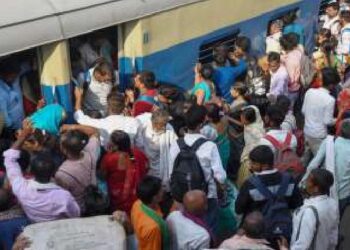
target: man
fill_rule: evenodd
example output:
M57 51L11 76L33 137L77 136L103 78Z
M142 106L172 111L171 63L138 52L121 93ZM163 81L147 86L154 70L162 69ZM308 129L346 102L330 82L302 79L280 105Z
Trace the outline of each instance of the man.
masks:
M334 182L333 175L328 171L324 169L313 169L307 180L306 191L309 195L309 198L305 199L303 206L295 211L293 217L293 232L290 249L293 250L299 250L310 249L325 250L336 249L338 238L339 214L336 201L328 196L330 189Z
M167 219L167 223L171 234L171 238L173 250L193 250L210 248L211 235L206 224L202 218L203 218L206 212L207 206L207 199L206 195L203 191L197 190L193 190L185 194L183 202L184 207L184 211L175 211L170 214Z
M321 72L322 78L322 87L317 89L313 88L310 89L306 92L302 108L302 112L305 117L305 122L304 129L306 148L305 159L305 163L307 163L309 157L310 151L315 156L323 139L325 139L327 135L327 127L334 124L335 121L334 116L335 99L330 93L340 81L340 78L336 70L332 68L323 68Z
M80 215L80 210L78 205L71 194L62 188L51 182L51 178L54 176L55 170L55 166L49 155L39 153L34 159L31 164L31 172L34 176L34 180L26 180L23 176L18 161L20 154L19 150L23 144L33 132L33 130L29 124L25 123L22 131L18 136L17 141L12 145L11 149L7 150L4 154L7 176L11 185L12 191L21 205L28 218L33 222L42 222L66 218L79 217Z
M10 58L2 61L0 65L0 111L3 115L5 120L5 128L9 130L16 130L21 128L22 122L24 118L23 100L22 95L19 76L20 72L19 63L15 60Z
M347 11L342 11L340 14L340 21L341 29L340 34L338 40L337 54L342 63L346 63L346 58L344 58L350 54L350 10L345 10Z
M336 37L338 36L341 28L340 26L339 13L340 7L339 3L335 2L332 2L328 4L326 8L326 15L325 15L320 19L323 21L324 21L322 28L324 28L330 30L332 35Z
M285 66L281 65L281 61L280 54L279 54L275 52L272 52L268 54L268 64L271 77L270 84L270 89L267 95L267 97L271 100L275 101L279 95L288 95L288 91L289 77L288 72Z
M273 250L269 246L269 242L264 238L265 230L264 219L263 215L259 212L255 211L247 215L244 219L241 229L238 233L231 238L225 241L220 245L220 249L232 250L245 249Z
M346 208L350 203L350 172L349 174L350 166L349 158L350 154L350 120L346 118L343 122L341 126L340 136L335 139L335 141L333 137L329 138L334 141L333 145L334 149L333 155L329 150L327 140L326 138L322 143L316 155L309 165L307 169L307 173L304 178L306 180L308 175L312 170L320 167L326 158L331 157L334 159L334 165L335 169L334 174L335 181L337 188L337 195L339 200L340 216L342 216Z
M135 78L135 86L139 91L139 96L137 100L135 102L133 108L133 114L135 117L142 114L146 112L152 112L154 105L156 105L156 101L155 98L157 95L156 85L156 81L155 76L153 72L145 71L138 74Z
M82 100L82 95L83 93L81 89L77 88L76 87L75 92L76 103L75 106L76 111L74 115L75 120L81 125L90 126L99 129L101 140L101 145L106 148L110 136L113 131L117 130L121 130L127 133L130 137L132 143L135 144L135 139L137 135L139 127L140 126L138 120L132 117L128 117L123 114L125 107L125 99L123 95L118 93L113 92L109 94L107 98L108 108L108 116L104 118L98 119L94 119L84 114L85 113L81 110Z
M86 79L89 81L86 92L84 98L83 107L86 112L92 111L96 111L100 112L104 117L107 113L108 109L108 105L107 98L112 88L112 79L113 71L111 67L106 61L101 61L96 64L94 68L90 69L88 73L90 78L91 79Z
M227 66L227 59L223 53L219 53L214 56L216 67L214 73L214 82L216 86L217 90L217 94L222 97L223 97L226 102L231 103L233 99L230 92L231 86L236 82L236 78L238 77L247 70L247 62L243 59L239 59L234 55L231 56L231 60L235 62L237 66Z
M223 168L220 156L216 144L210 141L206 141L200 146L196 152L200 165L203 171L205 180L208 184L208 212L206 217L206 221L212 230L215 232L218 212L217 193L217 188L215 180L222 184L225 182L226 177L226 173ZM205 121L207 112L205 107L194 105L186 112L186 124L188 130L184 137L184 141L186 145L191 146L198 140L205 137L199 132ZM170 173L174 172L173 171L175 161L180 151L178 143L174 142L170 148Z
M268 187L280 185L282 176L277 170L273 168L274 162L274 156L272 150L267 146L263 145L259 145L251 151L249 156L251 163L250 167L250 171L255 175ZM251 212L256 210L261 212L268 199L262 198L255 186L248 179L241 188L236 201L236 211L238 214L242 214L246 215ZM288 191L285 195L290 209L294 209L300 206L302 201L301 195L297 186L291 178L290 180Z
M146 176L138 185L136 192L138 199L134 204L131 211L131 220L138 242L138 250L152 250L169 249L170 245L170 235L165 221L163 220L161 210L160 212L159 204L163 197L163 193L161 181L159 178L151 176Z
M276 140L279 144L284 144L287 138L288 134L291 136L289 147L295 152L297 147L297 140L295 136L289 131L283 130L281 128L281 124L283 123L285 116L282 110L276 105L272 105L267 108L265 118L265 126L268 130L265 136L260 141L260 145L265 145L269 146L275 155L275 157L278 150L273 144L272 140Z

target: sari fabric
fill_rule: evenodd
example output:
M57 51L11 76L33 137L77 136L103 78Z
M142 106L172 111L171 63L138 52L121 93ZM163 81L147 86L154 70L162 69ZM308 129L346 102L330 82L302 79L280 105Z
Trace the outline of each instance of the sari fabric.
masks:
M65 112L62 106L58 104L49 104L44 107L36 112L29 118L31 121L34 128L47 131L49 133L54 135L58 135L59 133L59 128L64 116L64 112Z

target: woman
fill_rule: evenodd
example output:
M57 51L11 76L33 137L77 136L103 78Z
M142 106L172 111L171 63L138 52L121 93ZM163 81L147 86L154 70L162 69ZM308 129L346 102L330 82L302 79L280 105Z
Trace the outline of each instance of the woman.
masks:
M147 165L148 161L145 155L141 151L136 148L132 148L129 136L124 131L116 130L111 135L107 153L102 157L101 168L102 172L106 178L110 197L111 211L121 210L130 214L131 207L136 200L136 187L146 173Z
M65 111L61 105L57 104L50 104L45 106L41 109L36 112L29 118L32 124L33 128L43 130L53 135L57 135L59 134L59 130L61 123L65 120L66 116L66 115Z
M191 92L192 95L196 96L197 102L198 105L202 105L206 102L207 102L211 99L214 88L213 81L212 83L213 71L214 71L212 66L208 64L203 65L197 64L195 68L195 85Z
M254 147L258 145L260 140L264 135L265 133L263 120L262 120L259 109L255 106L250 105L244 108L241 115L241 122L244 127L244 137L245 145L241 157L241 165L239 170L237 182L237 185L239 188L250 175L249 168L249 158L248 158L250 151L254 149Z

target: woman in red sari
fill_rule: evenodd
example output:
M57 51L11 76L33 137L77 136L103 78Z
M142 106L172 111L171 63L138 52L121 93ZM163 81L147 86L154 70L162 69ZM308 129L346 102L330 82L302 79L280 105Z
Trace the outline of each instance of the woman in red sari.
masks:
M148 161L144 153L136 148L132 148L129 136L124 131L116 130L111 134L108 151L102 159L101 165L101 169L106 178L108 188L112 211L121 210L129 214L133 203L137 200L136 193L136 187L146 173Z

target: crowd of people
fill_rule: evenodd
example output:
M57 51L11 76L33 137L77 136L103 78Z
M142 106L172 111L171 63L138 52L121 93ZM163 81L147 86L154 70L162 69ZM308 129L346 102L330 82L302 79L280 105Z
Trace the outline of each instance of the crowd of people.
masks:
M24 227L31 224L71 218L109 215L123 226L135 249L145 250L250 249L330 250L339 248L344 238L339 229L340 222L350 201L350 0L329 3L321 19L313 53L306 51L304 28L296 22L297 16L294 11L270 24L266 41L266 55L256 60L250 54L250 39L243 36L237 37L233 51L219 43L213 50L214 61L209 64L197 64L194 70L194 87L187 93L174 86L158 83L154 74L149 71L138 72L133 78L133 86L121 92L115 82L112 58L107 49L99 54L108 57L90 61L82 50L80 57L86 65L92 65L73 88L74 122L68 124L68 114L60 104L39 101L36 109L26 111L20 85L21 70L10 60L2 60L0 70L0 249L23 249L30 245L30 239L20 235Z

